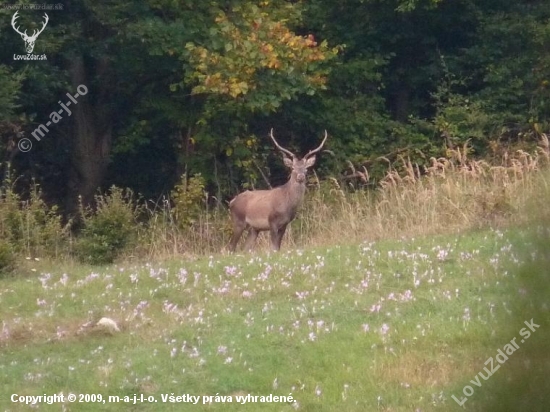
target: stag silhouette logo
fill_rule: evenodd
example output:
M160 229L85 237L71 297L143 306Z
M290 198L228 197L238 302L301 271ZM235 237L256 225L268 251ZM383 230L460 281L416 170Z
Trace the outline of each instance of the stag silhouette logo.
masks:
M17 26L16 28L16 22L17 18L19 18L17 10L12 18L11 24L14 30L19 34L20 34L25 43L25 48L28 54L31 54L33 51L37 37L40 35L45 28L49 20L48 14L44 13L44 21L40 30L35 29L32 35L27 35L27 30L21 32Z

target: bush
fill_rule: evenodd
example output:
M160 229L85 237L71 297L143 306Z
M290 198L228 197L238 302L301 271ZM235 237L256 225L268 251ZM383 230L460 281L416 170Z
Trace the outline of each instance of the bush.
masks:
M125 190L112 186L107 195L99 195L95 196L96 210L81 208L81 215L84 225L75 245L75 255L83 262L93 264L103 264L110 263L135 241L137 237L137 220L139 213L139 209L130 190Z
M15 265L15 255L11 246L7 241L0 239L0 278L11 273L14 269Z
M176 185L174 189L171 193L171 197L174 204L173 209L175 220L180 228L188 228L198 221L200 215L204 213L206 196L204 179L199 173L191 177L184 175L181 178L180 183Z
M57 206L50 207L43 201L41 190L37 184L33 184L28 200L22 200L20 195L16 193L9 178L0 192L0 238L9 244L13 252L29 256L48 256L57 257L62 250L68 245L69 225L63 225L61 216L58 212Z

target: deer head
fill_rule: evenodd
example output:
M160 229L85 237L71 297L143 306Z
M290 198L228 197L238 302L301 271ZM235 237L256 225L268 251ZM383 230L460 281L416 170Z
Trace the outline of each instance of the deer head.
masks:
M276 140L271 129L270 136L275 145L283 154L283 162L291 171L291 177L285 185L269 190L259 190L242 192L230 202L230 208L234 232L228 250L234 251L243 231L248 228L248 236L244 249L251 249L260 231L270 231L272 248L277 251L280 247L281 241L287 226L295 217L298 206L301 202L304 195L307 169L314 165L316 159L315 154L321 150L328 136L326 130L324 138L320 145L306 154L303 158L298 158L294 153L280 145Z
M27 53L31 54L34 48L36 39L45 28L49 20L48 14L44 13L45 20L42 24L42 28L39 30L34 30L32 35L30 36L27 35L26 30L24 32L20 32L19 27L16 27L16 20L19 16L18 15L18 11L16 11L12 18L11 23L14 30L19 34L20 34L25 43L25 46Z
M311 167L315 164L316 158L314 155L321 150L328 136L325 130L325 137L319 146L315 149L310 151L302 158L298 158L295 154L279 145L274 136L273 135L273 129L271 129L270 136L276 146L284 155L288 155L289 157L283 155L283 161L286 167L292 170L291 179L295 179L296 183L304 183L307 171L307 169Z

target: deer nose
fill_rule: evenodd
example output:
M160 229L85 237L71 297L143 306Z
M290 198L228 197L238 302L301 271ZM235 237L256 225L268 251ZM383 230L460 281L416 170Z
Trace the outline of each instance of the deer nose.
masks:
M297 182L301 183L305 181L305 174L303 173L298 173L296 177Z

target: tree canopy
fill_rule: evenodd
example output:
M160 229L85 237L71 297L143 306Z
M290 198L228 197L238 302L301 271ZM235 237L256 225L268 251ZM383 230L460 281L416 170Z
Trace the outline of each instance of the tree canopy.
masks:
M496 144L528 144L549 127L550 115L550 8L545 0L396 0L226 1L116 0L98 3L90 0L67 1L62 9L37 10L23 7L31 1L18 2L19 25L29 33L40 27L44 11L49 15L48 24L36 40L33 54L46 56L45 60L27 60L17 57L28 55L20 35L10 26L16 9L0 8L0 155L3 173L11 166L23 182L35 179L41 183L50 201L60 205L68 214L75 210L79 198L89 203L96 192L113 184L129 187L151 199L170 191L182 174L202 174L208 189L220 200L231 196L244 187L266 186L264 176L274 184L281 181L267 134L272 127L284 143L298 152L314 145L326 129L330 135L328 147L333 155L320 162L320 174L340 176L350 164L368 167L376 177L377 159L397 160L396 154L407 155L420 163L468 140L478 157L489 157ZM90 91L67 110L39 141L32 134L73 96L81 84ZM33 148L25 153L17 148L21 139L29 139Z

